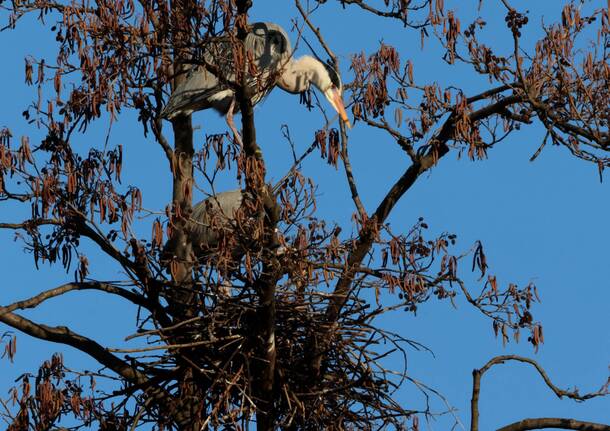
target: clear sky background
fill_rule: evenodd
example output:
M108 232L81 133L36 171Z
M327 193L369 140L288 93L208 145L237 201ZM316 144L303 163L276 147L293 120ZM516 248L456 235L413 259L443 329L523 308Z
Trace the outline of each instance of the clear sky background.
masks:
M538 286L543 303L534 307L534 317L543 323L546 341L537 354L526 341L505 345L494 338L491 322L459 298L455 310L450 303L432 300L420 307L417 315L397 313L386 320L388 326L429 347L435 354L411 351L409 355L409 374L444 394L464 425L468 426L472 370L498 354L519 354L532 357L545 367L555 384L563 388L577 387L583 392L597 390L607 377L610 354L610 301L608 251L610 236L607 224L610 215L609 184L599 182L596 167L572 158L565 148L548 146L534 163L528 162L544 135L537 125L516 134L490 151L488 160L473 162L449 154L433 171L423 176L399 203L389 221L395 230L410 228L419 216L425 217L432 235L447 231L459 235L456 251L469 249L476 240L483 241L492 271L503 286L512 281L522 286L532 281ZM398 48L404 60L414 60L416 82L462 86L473 93L486 87L486 82L463 66L447 67L440 59L435 43L430 41L422 52L418 33L393 22L366 14L353 6L345 11L330 1L313 18L340 59L345 81L349 80L349 59L351 53L373 53L381 40ZM494 429L522 418L556 416L610 423L610 399L595 399L582 404L557 399L534 372L521 364L498 366L484 377L481 398L481 430ZM16 138L27 134L35 144L42 135L21 117L21 113L36 96L36 88L24 85L24 56L54 58L54 37L30 18L12 32L0 33L0 46L3 61L0 74L0 127L9 126ZM50 325L68 325L98 341L113 346L124 346L123 338L134 330L135 310L121 300L78 291L23 315ZM301 152L313 141L314 132L324 125L320 113L307 111L294 96L276 90L255 109L258 137L272 178L279 179L291 166L290 150L281 135L280 126L287 123ZM112 130L110 143L124 145L123 183L142 188L145 208L161 211L171 198L171 178L164 155L150 137L144 138L133 112L124 111ZM365 206L371 211L409 162L392 140L359 124L350 133L350 148L354 170ZM9 232L0 231L0 304L4 305L74 279L72 274L46 265L35 271L32 257L22 252L22 244ZM348 227L353 209L344 175L313 155L304 166L304 172L319 185L318 214ZM61 349L68 367L94 369L95 364L79 352L20 335L16 362L0 361L0 396L20 374L33 371L54 352ZM490 25L482 34L487 44L500 43L509 53L510 33L503 23L504 12L497 1L486 0L481 11L477 11L478 1L445 2L448 8L455 8L464 25L480 13ZM531 11L524 47L534 46L542 16L547 23L558 20L564 1L512 1L517 8ZM297 13L291 1L256 0L251 19L277 22L288 30ZM122 279L119 268L107 259L96 257L93 246L87 245L93 278ZM213 112L202 112L193 117L199 144L206 133L223 132L225 123ZM103 145L107 123L103 120L75 142L82 151ZM422 408L421 400L413 386L405 386L398 396L405 408ZM2 203L0 221L18 221L29 210ZM443 416L424 425L424 429L449 430L454 420ZM143 235L150 235L150 219L137 224ZM238 186L229 175L221 183L229 190ZM607 2L599 0L590 3L603 8ZM442 410L443 405L435 401L434 410ZM302 45L297 55L308 53ZM0 333L9 329L0 324Z

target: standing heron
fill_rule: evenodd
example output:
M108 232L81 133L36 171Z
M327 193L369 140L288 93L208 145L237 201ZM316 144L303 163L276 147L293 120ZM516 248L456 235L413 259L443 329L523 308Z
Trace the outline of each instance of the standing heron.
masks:
M253 105L262 100L275 85L290 93L299 94L309 89L311 84L318 88L325 96L344 122L349 126L349 122L342 99L342 85L337 73L333 68L310 56L304 56L294 60L289 39L283 28L273 23L260 22L253 24L244 42L249 63L246 67L246 81L251 91ZM233 114L239 110L234 89L236 82L234 55L234 44L228 37L218 37L209 42L203 54L204 65L193 66L187 74L186 79L177 86L160 116L170 120L178 115L188 115L195 111L213 108L225 116L228 125L238 139L239 135L233 121Z

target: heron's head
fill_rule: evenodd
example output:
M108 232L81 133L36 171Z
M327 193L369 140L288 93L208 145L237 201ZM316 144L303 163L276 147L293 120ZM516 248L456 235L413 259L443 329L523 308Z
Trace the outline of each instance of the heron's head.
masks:
M284 90L294 94L300 93L309 89L311 84L321 91L348 127L351 127L342 98L342 85L338 73L332 65L323 63L320 59L305 55L297 59L289 59L277 81L277 85Z
M336 69L328 63L324 65L329 77L329 84L323 92L325 96L333 107L338 113L349 129L351 127L344 105L342 97L342 84Z

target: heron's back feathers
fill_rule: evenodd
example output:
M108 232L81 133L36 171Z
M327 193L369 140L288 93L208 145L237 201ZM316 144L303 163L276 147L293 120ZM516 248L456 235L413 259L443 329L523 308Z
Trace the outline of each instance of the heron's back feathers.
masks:
M230 103L234 96L234 92L225 86L222 86L214 74L207 71L201 66L195 66L188 73L187 77L176 89L161 113L161 117L169 120L178 115L188 115L195 111L212 108L224 114L229 110Z
M243 198L243 192L238 189L236 190L222 192L200 202L193 207L193 211L191 215L192 224L191 233L191 239L194 246L204 250L216 248L218 246L219 234L218 229L230 228L236 212L240 208Z
M208 43L200 61L194 61L186 77L176 88L161 113L162 118L170 119L181 114L187 115L198 110L213 108L226 115L234 95L232 87L236 79L234 50L239 44L227 37L218 37ZM280 26L272 23L254 23L244 43L250 63L246 66L247 80L252 92L254 104L263 99L277 81L283 67L290 58L291 52L290 42L286 33Z

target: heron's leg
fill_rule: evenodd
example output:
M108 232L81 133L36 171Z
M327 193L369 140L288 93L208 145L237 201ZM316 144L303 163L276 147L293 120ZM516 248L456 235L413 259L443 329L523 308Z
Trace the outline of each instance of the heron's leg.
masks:
M235 140L242 149L243 147L243 143L240 135L234 123L233 118L233 114L235 105L235 101L234 97L231 101L228 111L225 118L227 123L227 124L232 131L234 135Z

